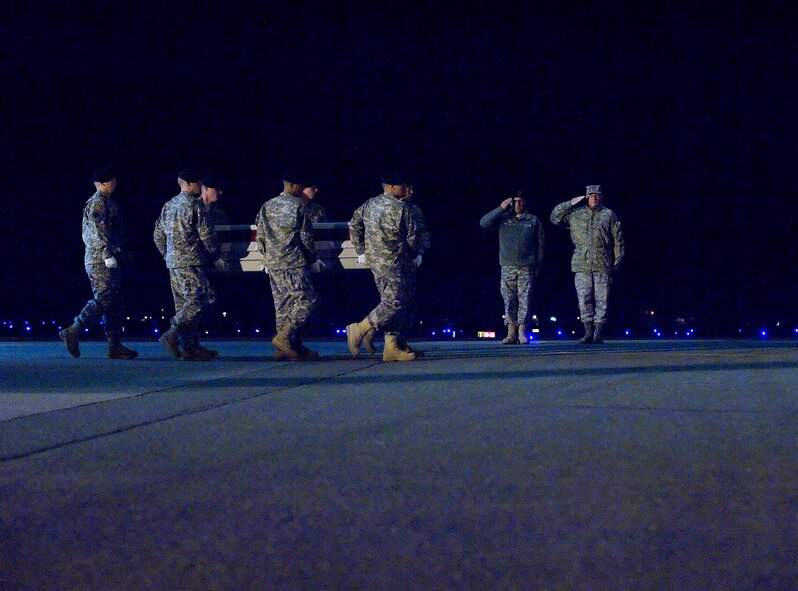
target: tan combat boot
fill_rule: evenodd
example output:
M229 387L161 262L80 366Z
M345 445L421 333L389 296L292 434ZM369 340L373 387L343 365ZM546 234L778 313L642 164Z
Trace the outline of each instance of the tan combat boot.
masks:
M581 344L589 344L593 343L594 339L594 322L588 322L584 323L585 329L585 335L581 338L577 341Z
M295 328L289 322L281 327L277 333L273 338L271 342L275 349L286 355L286 359L289 360L296 361L301 359L300 353L294 346L291 341Z
M376 330L370 330L363 336L362 343L363 347L367 350L369 354L374 355L377 351L376 347L373 342L376 335Z
M118 338L114 337L110 337L108 340L109 345L108 350L108 359L114 359L131 360L138 357L138 352L123 346Z
M518 340L520 344L528 344L529 340L526 333L527 331L527 326L524 324L520 324L518 331Z
M359 356L360 352L359 348L365 337L370 332L374 332L375 330L371 325L367 318L365 318L359 322L351 324L346 327L348 346L349 350L353 357Z
M602 335L603 327L603 323L595 323L595 326L593 338L593 344L603 344L604 340Z
M59 332L59 338L64 341L67 349L70 355L76 358L80 358L79 341L80 325L76 322L70 326Z
M157 340L176 358L181 360L181 353L179 343L178 327L176 325L172 324L167 332L166 332Z
M507 328L508 332L506 337L502 341L503 344L516 344L518 340L518 325L513 323L508 323Z
M400 348L397 339L397 335L386 334L383 355L383 362L398 361L411 361L416 359L416 352L406 351Z

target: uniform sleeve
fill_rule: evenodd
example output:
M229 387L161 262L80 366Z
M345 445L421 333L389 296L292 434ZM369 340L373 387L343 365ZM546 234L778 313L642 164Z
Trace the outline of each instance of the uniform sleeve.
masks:
M207 254L211 260L218 259L220 252L220 243L214 227L209 224L206 215L204 206L198 203L194 205L197 224L197 228L198 234Z
M419 207L415 206L411 210L414 215L414 220L416 223L417 229L419 236L419 247L417 250L418 254L424 255L430 249L431 245L430 232L423 213Z
M365 229L363 217L363 205L361 207L355 210L349 224L350 239L358 255L365 253L365 245L364 241Z
M264 205L257 214L256 219L256 241L259 252L263 255L266 251L266 238Z
M498 228L502 219L505 210L500 207L498 207L483 216L480 221L480 226L487 231L492 231Z
M154 228L153 237L154 242L156 246L162 257L165 256L166 248L166 236L161 223L161 217L156 219Z
M614 215L613 217L611 229L614 245L614 267L618 269L625 255L625 244L620 222Z
M406 240L409 247L418 254L421 254L421 238L419 229L416 223L415 218L411 212L409 207L403 207L402 216L404 225L406 232Z
M543 225L538 218L537 223L538 245L538 265L542 266L544 260L545 242L545 234Z
M303 245L308 265L309 264L315 262L317 258L315 247L315 243L313 235L313 226L308 214L304 206L300 206L298 209L298 219L300 239Z
M554 225L564 225L567 227L569 224L570 213L573 207L569 200L556 206L551 213L550 220Z
M94 200L87 206L85 215L87 222L93 226L97 242L96 245L97 250L101 250L103 259L108 259L114 256L110 239L110 229L108 223L109 213L106 206L99 200Z

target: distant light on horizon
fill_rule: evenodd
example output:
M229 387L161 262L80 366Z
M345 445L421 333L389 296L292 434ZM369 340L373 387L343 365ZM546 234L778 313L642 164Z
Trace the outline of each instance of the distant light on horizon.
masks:
M477 338L487 338L491 339L496 337L496 335L495 331L478 331L477 334Z

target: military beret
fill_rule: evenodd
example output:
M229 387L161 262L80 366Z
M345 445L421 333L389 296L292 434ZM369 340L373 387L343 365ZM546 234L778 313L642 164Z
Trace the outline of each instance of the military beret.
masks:
M224 181L221 176L213 175L208 174L204 176L201 181L203 186L210 188L217 189L222 189L225 185Z
M190 169L183 169L178 173L178 177L184 181L188 183L195 183L200 181L201 176L196 170Z
M586 195L591 194L602 194L602 190L601 185L588 185L586 189Z
M112 180L117 177L114 168L110 167L103 167L105 168L100 168L94 171L92 178L93 182L104 183Z
M388 185L406 185L410 183L409 177L401 171L393 170L384 172L382 179L382 183Z
M307 186L308 180L308 175L303 171L294 169L285 171L282 177L282 181L289 183L302 185Z

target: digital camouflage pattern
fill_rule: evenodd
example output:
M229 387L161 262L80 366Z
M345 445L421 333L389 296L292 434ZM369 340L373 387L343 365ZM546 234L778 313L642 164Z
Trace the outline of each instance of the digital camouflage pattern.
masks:
M426 223L425 217L420 207L411 201L406 202L406 204L409 208L416 225L416 230L418 234L418 245L416 249L417 254L423 255L431 248L431 237L429 229Z
M606 322L611 282L611 275L607 273L586 273L576 272L575 277L575 283L578 299L581 321L585 323L593 322L600 324Z
M174 269L207 264L219 257L220 244L214 228L208 222L204 205L201 199L186 192L182 192L165 204L156 222L153 237L157 248L165 260L168 269Z
M416 285L416 275L414 271L407 270L398 275L382 275L374 273L375 284L380 295L380 302L367 316L370 324L376 329L391 333L403 332L410 329L414 320L417 306Z
M302 267L280 270L270 270L269 277L275 310L277 332L285 325L289 324L295 327L303 327L315 309L318 302L318 295L313 285L309 267Z
M503 265L501 269L500 289L505 309L504 324L520 324L529 325L531 320L531 306L534 283L534 268Z
M284 192L263 204L256 218L258 248L263 257L263 264L270 272L307 266L317 260L312 225L301 199Z
M85 247L84 265L104 265L104 260L119 255L125 248L124 224L115 199L98 190L86 203L83 210L82 229L82 237Z
M500 266L526 266L536 270L541 267L544 259L545 241L545 235L542 223L535 215L525 212L519 216L512 211L506 211L499 207L485 214L480 221L481 227L487 231L499 231L499 252Z
M177 267L169 269L170 281L175 307L175 315L170 319L170 323L180 328L179 337L184 345L192 344L198 339L200 327L206 312L216 302L216 293L208 280L204 269L200 266L189 266L185 267Z
M205 206L207 223L214 228L218 225L229 225L229 218L225 211L215 202Z
M357 253L366 255L366 262L375 274L383 277L400 276L407 272L412 272L414 268L412 261L416 257L421 246L416 224L409 207L391 195L383 194L369 200L354 212L349 224L351 242Z
M75 323L82 328L90 329L103 320L105 333L108 338L120 337L124 310L124 306L121 282L121 272L119 268L109 269L103 264L86 265L86 271L90 281L93 298L87 302L83 309L75 319Z
M325 208L318 203L314 198L307 203L305 205L306 212L312 223L327 223L327 214Z
M556 206L550 215L551 222L556 225L564 225L569 228L574 250L571 262L571 270L576 273L611 273L619 267L625 254L624 239L620 223L613 211L601 205L593 209L583 206L572 206L569 200Z

